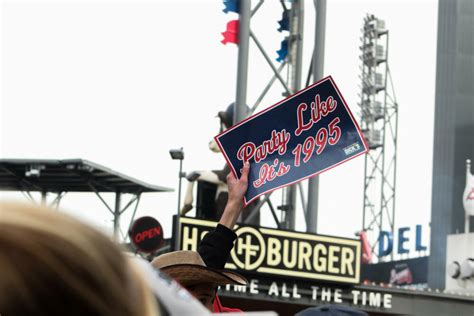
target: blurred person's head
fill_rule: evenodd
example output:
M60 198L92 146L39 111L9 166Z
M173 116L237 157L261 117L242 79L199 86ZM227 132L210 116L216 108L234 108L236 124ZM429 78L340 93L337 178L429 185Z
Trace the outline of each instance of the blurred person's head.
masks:
M153 267L157 268L161 271L177 281L184 287L198 300L207 308L211 311L216 294L218 286L230 284L241 285L246 285L248 282L244 277L231 271L214 269L207 267L197 251L174 251L156 257L152 262Z
M113 242L96 230L64 214L37 206L8 203L0 203L0 315L130 315L145 316L158 314L155 299L146 286L140 271L127 260Z

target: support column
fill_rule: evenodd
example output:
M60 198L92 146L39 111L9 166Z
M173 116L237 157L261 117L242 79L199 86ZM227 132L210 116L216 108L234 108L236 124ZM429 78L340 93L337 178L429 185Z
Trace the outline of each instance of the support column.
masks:
M324 61L325 39L326 9L326 0L314 0L316 15L315 46L312 65L313 73L313 82L315 82L322 78L324 74ZM308 184L307 227L307 232L317 233L318 202L319 186L319 176L315 176L310 179Z
M116 192L115 201L115 206L113 215L114 219L113 218L114 237L115 241L119 242L120 238L120 221L121 201L121 192Z
M177 215L180 216L181 208L181 191L182 183L183 173L182 171L183 159L180 159L179 174L179 178L178 195L178 206ZM182 148L181 149L182 151Z
M302 61L303 41L304 19L304 0L296 0L292 2L290 21L290 40L289 65L291 68L291 80L290 84L291 92L294 93L301 89ZM286 212L285 217L284 228L293 230L295 229L296 215L296 194L297 186L293 185L285 189L285 206L284 208Z
M233 123L235 124L246 118L247 114L246 98L247 92L248 64L250 30L251 8L251 0L239 0L239 41L237 79L236 96L236 100L234 104L234 108ZM242 215L239 215L238 222L242 222ZM253 222L253 224L259 224L254 222Z
M46 206L47 202L47 193L46 191L42 191L41 194L41 204L42 206Z
M240 0L239 3L240 8L239 27L239 39L238 62L237 77L236 100L234 108L233 124L239 122L245 118L247 114L246 105L247 84L248 70L249 38L250 36L250 24L251 12L250 8L251 4L251 0Z

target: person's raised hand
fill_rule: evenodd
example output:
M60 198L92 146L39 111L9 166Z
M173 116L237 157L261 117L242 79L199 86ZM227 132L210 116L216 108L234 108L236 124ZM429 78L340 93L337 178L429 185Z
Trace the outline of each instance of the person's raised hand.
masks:
M250 168L250 164L246 162L243 167L240 179L238 179L234 176L232 172L227 175L228 195L228 200L226 206L219 222L222 225L232 230L233 229L242 209L244 196L247 190L248 182L248 176Z
M237 179L231 171L227 176L228 194L228 203L235 203L239 205L243 203L243 199L248 187L248 176L250 168L250 162L245 162L242 170L240 179Z

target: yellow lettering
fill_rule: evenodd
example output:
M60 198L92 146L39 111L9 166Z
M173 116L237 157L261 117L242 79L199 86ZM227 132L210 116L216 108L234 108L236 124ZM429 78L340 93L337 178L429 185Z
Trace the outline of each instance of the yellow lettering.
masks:
M339 263L339 257L334 253L339 252L340 252L340 247L331 245L332 246L329 246L328 265L328 272L336 274L339 273L339 268L335 267L335 265L338 261Z
M341 273L345 275L346 273L350 275L354 275L353 267L354 257L354 253L352 249L350 248L344 247L346 248L342 248L341 261Z
M322 244L317 244L314 248L314 252L313 261L314 269L318 272L324 272L326 271L327 259L324 257L327 255L327 251L326 247Z
M281 262L281 241L275 238L270 237L268 238L267 257L267 264L270 266L278 266Z
M196 227L191 228L191 234L188 226L184 226L183 228L182 239L182 250L189 250L196 251L198 242L197 238L198 230Z
M311 270L311 265L310 261L311 253L311 245L307 242L301 241L299 245L299 252L298 269L302 269L304 268L309 271Z
M286 239L283 242L283 263L286 268L291 269L295 267L297 262L297 241L292 241L291 246L291 256L289 255L290 245L290 241Z

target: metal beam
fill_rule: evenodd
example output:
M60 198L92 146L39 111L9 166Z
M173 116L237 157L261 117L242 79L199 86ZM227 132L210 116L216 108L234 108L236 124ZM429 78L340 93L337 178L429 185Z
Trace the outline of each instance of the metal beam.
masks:
M272 193L272 192L269 193L263 196L263 198L261 198L259 202L254 208L245 220L244 223L251 223L252 221L259 212L261 208L269 199ZM281 225L276 217L275 220L277 222L277 226Z
M233 124L237 123L244 119L247 115L246 110L247 83L248 73L249 38L250 31L251 5L250 0L240 0L239 3L240 8L239 26L239 39L238 62L237 77L236 100L234 108Z
M298 182L297 184L298 190L300 194L300 198L302 207L305 220L307 223L307 215L306 200L304 196L303 188L302 183L303 182Z
M326 10L326 0L314 0L314 4L316 12L315 48L313 56L312 66L313 74L313 79L315 82L323 77L324 73L324 60L325 38ZM307 225L307 231L315 233L317 232L318 202L319 186L319 176L316 176L309 179L308 184Z
M287 94L290 95L291 91L285 81L281 76L268 55L261 44L256 37L252 31L250 31L250 36L253 40L265 59L282 85L285 89Z
M43 191L41 192L40 193L40 200L39 202L41 206L47 206L47 191Z
M239 3L239 41L237 77L236 95L236 99L234 106L233 125L243 120L247 115L247 90L248 68L249 43L251 11L251 0L241 0ZM243 216L240 215L237 221L241 222ZM179 215L180 209L178 212L178 217Z
M302 65L302 60L304 17L304 0L294 0L291 7L290 24L289 63L291 71L290 74L290 80L291 92L295 93L301 89ZM285 199L284 204L285 214L285 228L287 229L294 230L296 221L296 184L285 188L284 192Z
M35 200L29 191L25 190L21 190L23 191L20 191L24 196L32 202L35 203Z
M260 0L258 4L253 8L251 13L251 17L253 17L253 16L259 9L264 2L264 0Z
M269 206L271 213L274 219L278 229L282 228L281 227L281 225L279 221L275 210L272 203L268 198L266 201L268 206Z
M67 192L59 192L56 197L50 204L50 206L55 208L58 209L59 205L59 204L61 200L64 196L65 194L66 196Z
M40 191L40 192L44 190L43 188L36 184L26 179L25 179L24 175L20 175L13 171L4 167L0 167L0 169L11 175L16 178L22 188L26 185L26 186L30 185L29 186L35 187L36 190ZM26 191L28 190L23 190Z
M126 239L125 240L129 237L129 236L128 232L130 232L136 213L136 212L138 208L139 202L140 204L141 193L138 193L135 200L136 200L136 204L128 227Z
M263 99L268 92L271 87L277 78L276 74L274 74L267 85L263 90L259 97L253 106L250 110L249 115L251 115L256 109L260 104ZM278 73L281 73L286 64L286 61L283 61L280 66L277 70Z
M122 210L120 210L120 214L123 214L133 202L137 200L137 199L140 194L140 193L138 194L132 198Z
M116 192L115 199L115 206L113 215L114 215L113 223L114 231L114 237L116 241L119 241L120 223L120 217L121 211L120 213L121 207L121 192Z
M96 188L89 182L88 181L88 185L91 189L101 201L106 207L110 212L113 216L114 215L114 211L112 209L102 197Z

